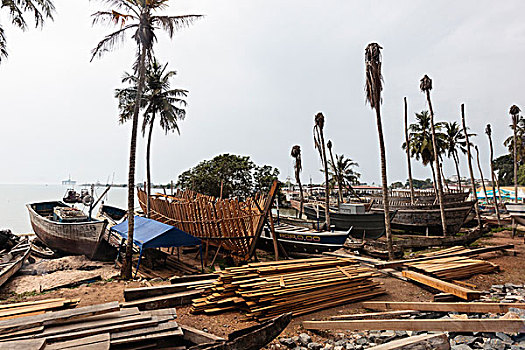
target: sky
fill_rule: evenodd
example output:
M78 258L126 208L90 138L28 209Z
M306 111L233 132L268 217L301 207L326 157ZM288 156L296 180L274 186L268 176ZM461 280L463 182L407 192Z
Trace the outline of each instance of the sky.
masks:
M292 145L301 144L303 163L302 182L322 182L321 166L312 135L315 114L322 111L325 116L325 138L332 140L334 152L358 161L362 182L380 183L378 135L374 112L365 104L364 83L364 49L369 42L377 42L382 46L384 87L382 112L389 182L405 180L407 176L405 152L400 148L404 138L403 96L408 99L410 121L414 121L414 113L427 108L425 97L419 90L419 81L425 73L433 79L432 100L436 121L460 121L460 105L464 102L468 126L479 135L471 140L479 146L485 178L489 173L489 146L484 130L487 123L492 125L496 156L504 154L503 140L510 135L508 110L513 103L525 108L525 96L521 85L524 75L525 23L519 15L525 8L524 1L426 1L274 0L172 0L164 15L201 14L205 16L190 27L180 30L171 41L166 34L159 33L155 50L157 58L178 72L171 86L189 90L186 119L179 124L180 134L165 134L158 126L154 132L152 146L152 171L153 183L175 181L180 173L202 161L223 153L247 155L258 165L269 164L280 170L282 180L293 176ZM23 32L11 26L5 11L0 16L8 41L9 58L0 64L0 183L57 183L69 176L80 182L109 181L124 183L127 179L131 125L120 125L114 90L120 87L124 72L130 72L135 55L134 42L129 39L115 50L92 62L90 52L103 37L118 28L108 25L92 25L91 13L107 8L101 0L53 0L56 7L55 21L47 21L44 27ZM145 139L138 138L137 183L145 179ZM431 178L430 169L413 160L414 178ZM444 170L447 177L455 174L453 160L445 159ZM467 176L466 157L462 157L461 174Z

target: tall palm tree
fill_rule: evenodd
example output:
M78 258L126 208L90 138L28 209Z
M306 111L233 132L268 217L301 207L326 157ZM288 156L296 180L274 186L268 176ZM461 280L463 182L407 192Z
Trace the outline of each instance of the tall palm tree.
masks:
M472 158L470 149L471 145L469 141L469 137L468 128L466 125L465 119L464 104L461 104L461 116L463 132L465 136L468 164L471 183L471 190L474 197L474 202L475 210L477 215L478 225L481 232L482 226L481 216L478 199L476 193L476 188L475 181L472 164Z
M407 156L408 176L409 182L411 203L414 204L415 198L415 194L413 184L412 172L411 167L411 162L410 147L405 147ZM407 99L408 98L404 97L404 122L405 140L405 144L407 145L409 144L408 129L408 110Z
M359 166L359 164L351 159L344 156L344 154L335 154L335 162L329 161L330 168L335 169L334 173L329 171L337 183L341 183L341 187L344 188L348 187L348 188L352 189L352 185L357 184L361 175L353 168Z
M32 14L34 18L36 28L43 26L45 19L49 19L53 20L53 13L55 12L55 8L51 0L0 0L0 10L6 9L9 13L11 24L25 31L28 27L27 23L24 17L25 12L28 12ZM0 63L2 62L2 58L8 58L7 41L4 30L2 25L0 23Z
M302 168L301 149L299 145L295 145L294 147L293 145L291 152L291 156L295 159L294 168L295 177L297 184L298 182L300 193L300 204L299 217L302 217L303 209L303 205L304 201L302 185L300 177L300 174L302 170Z
M480 174L481 181L483 190L485 195L485 198L487 198L487 192L482 169L480 161L479 152L479 150L477 145L474 145L475 151L476 151L476 155L478 170Z
M314 143L319 152L320 156L322 162L324 167L325 181L325 213L327 230L330 230L329 200L329 189L328 168L328 164L326 156L326 149L324 139L324 127L325 119L323 114L319 112L315 115L314 122Z
M136 142L140 105L145 85L146 68L153 55L153 47L157 40L156 31L163 30L172 38L176 30L188 26L202 16L194 15L172 16L156 15L156 13L168 7L167 0L102 0L112 8L105 11L99 11L93 14L93 23L105 22L121 26L118 30L106 36L92 51L92 60L96 57L100 57L106 52L114 49L116 45L126 38L126 34L130 33L137 46L136 55L137 59L134 65L135 75L138 75L136 98L133 110L129 163L128 188L128 235L125 258L121 271L122 278L131 279L131 268L133 249L134 217L134 199Z
M495 211L497 216L498 225L501 225L500 218L498 199L496 193L495 183L496 183L495 179L494 164L494 156L492 138L492 134L491 125L487 124L485 131L487 135L489 140L490 152L490 167L492 184L493 198L495 207Z
M420 81L420 90L426 94L427 102L429 106L430 114L430 122L432 134L432 144L434 150L438 150L437 146L435 125L434 124L434 114L431 102L430 96L430 92L432 89L432 80L426 75ZM441 170L439 164L439 156L438 152L434 152L434 159L436 171L437 185L437 191L440 208L441 220L442 221L443 235L447 236L447 227L445 213L444 209L443 194L443 190L441 180Z
M445 122L444 127L445 125L445 137L446 149L447 157L452 157L454 161L457 175L458 179L458 186L460 191L462 191L461 178L459 166L459 161L458 148L464 155L466 152L466 147L465 136L460 128L459 124L456 122ZM472 133L471 136L475 136Z
M517 135L518 123L520 119L519 114L521 112L520 108L516 105L512 105L510 108L509 113L511 115L513 128L513 153L514 173L514 177L515 199L515 203L519 202L518 201L518 164L517 141L518 143Z
M381 96L382 90L382 76L381 71L382 67L381 52L382 47L376 43L370 43L365 50L365 63L366 83L365 87L366 95L366 100L370 105L371 109L375 110L376 114L376 121L378 133L380 151L381 165L382 187L383 202L384 208L386 236L387 236L387 246L389 259L393 259L393 247L392 234L390 222L389 197L387 176L386 159L386 154L382 127L381 112L380 107L382 100Z
M148 134L146 158L147 182L147 192L148 196L146 213L148 218L150 214L151 176L151 169L150 165L152 132L157 116L160 117L159 122L162 129L167 133L176 131L180 134L177 121L185 118L186 112L184 108L187 105L184 99L189 91L181 89L171 89L170 79L176 75L176 71L170 71L166 72L167 64L163 66L154 58L150 63L147 69L145 85L141 103L141 107L144 111L144 117L142 127L142 134L144 138L147 128L149 128ZM133 84L130 88L116 90L116 96L119 100L119 108L121 109L120 122L122 123L132 118L138 82L135 76L127 74L122 81Z
M339 173L338 174L338 170L335 166L334 157L333 158L332 147L333 145L330 139L327 143L327 147L329 151L330 156L330 160L328 162L331 167L332 167L333 173L335 176L335 182L337 183L338 189L338 205L343 202L343 190L342 186L341 177Z

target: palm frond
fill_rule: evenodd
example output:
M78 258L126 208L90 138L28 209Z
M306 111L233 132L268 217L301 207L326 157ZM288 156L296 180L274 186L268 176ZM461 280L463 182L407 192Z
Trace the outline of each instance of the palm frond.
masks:
M151 16L151 24L158 26L168 33L169 37L172 38L175 32L180 29L188 27L201 17L204 17L201 15L184 15L180 16Z
M370 105L372 109L377 109L382 101L381 96L382 88L381 57L381 51L382 47L376 43L370 43L365 50L365 65L366 83L365 88L366 96L366 100Z
M7 46L7 42L5 36L3 27L0 24L0 64L2 61L2 57L6 58L8 57Z
M136 28L139 26L136 24L128 25L121 29L108 35L102 40L97 44L96 48L92 50L92 56L90 62L96 57L102 57L104 53L110 51L115 48L116 45L125 41L125 34L127 30L132 28Z

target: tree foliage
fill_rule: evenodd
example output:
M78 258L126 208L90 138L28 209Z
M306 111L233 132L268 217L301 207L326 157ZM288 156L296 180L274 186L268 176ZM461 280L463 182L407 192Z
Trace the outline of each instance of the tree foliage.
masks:
M210 160L204 160L194 167L183 172L178 178L177 187L196 191L200 193L216 197L220 197L222 181L222 198L237 197L243 199L254 194L259 191L264 192L268 191L273 181L279 174L279 170L268 165L258 166L250 160L250 156L243 156L228 154L221 154Z
M499 181L500 186L508 186L513 184L514 169L513 166L513 159L512 154L507 154L494 159L494 172L497 173L498 183Z
M430 178L428 178L424 180L413 179L413 185L415 189L431 189L433 188L432 181ZM408 179L405 184L405 187L408 187L409 185Z
M417 160L421 160L424 166L428 165L429 163L433 162L434 158L431 127L431 120L429 112L427 110L415 114L416 122L409 125L409 145L411 157L413 157ZM436 138L436 142L439 155L443 154L447 148L446 137L442 130L445 126L445 122L435 122ZM403 150L407 148L406 141L402 145Z

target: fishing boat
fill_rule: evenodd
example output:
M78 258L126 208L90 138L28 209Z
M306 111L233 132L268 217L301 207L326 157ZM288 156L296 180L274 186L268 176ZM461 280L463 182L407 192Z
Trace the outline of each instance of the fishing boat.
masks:
M22 266L27 259L30 253L31 249L29 242L27 240L20 240L14 247L9 250L5 250L5 252L0 254L0 287L10 278L19 271Z
M402 230L413 232L424 232L430 235L438 235L443 233L441 218L440 206L432 204L407 204L391 203L390 210L397 211L396 215L391 222L392 228ZM474 201L461 201L463 202L445 203L445 217L447 225L447 233L451 235L456 234L461 228L474 206ZM379 207L374 207L370 210L377 212L384 212L383 208Z
M319 253L336 250L341 248L349 236L352 230L352 227L346 231L319 231L314 229L282 223L274 226L274 228L279 241L287 252L308 253ZM273 250L273 234L267 226L261 233L257 244L261 248L268 250Z
M518 223L522 225L525 225L525 203L505 203L505 207L508 212L512 218L513 219Z
M383 213L366 211L366 206L363 204L349 204L345 203L340 205L338 210L333 208L330 209L330 223L335 226L336 230L348 231L352 226L351 237L362 239L376 239L382 236L385 232L385 218ZM309 220L316 220L319 222L325 222L325 212L323 206L311 204L305 204L304 208L304 212ZM397 213L394 211L390 211L390 220L392 220Z
M31 224L36 235L44 244L53 249L64 253L76 255L84 255L89 258L93 258L100 244L107 222L102 220L92 219L85 215L81 210L71 207L60 201L51 201L26 204L28 210Z
M97 214L96 218L102 221L105 220L108 222L104 233L102 237L105 242L114 247L119 247L120 243L119 237L112 233L110 229L114 226L121 223L126 220L127 216L127 211L118 207L112 206L102 203Z

